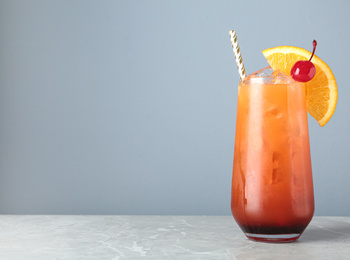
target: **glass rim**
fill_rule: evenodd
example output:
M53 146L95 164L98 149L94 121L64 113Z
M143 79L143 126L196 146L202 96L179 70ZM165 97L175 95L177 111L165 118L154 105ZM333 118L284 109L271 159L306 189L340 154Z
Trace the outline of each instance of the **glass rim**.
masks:
M263 68L251 74L245 78L239 80L239 84L241 85L252 84L301 84L301 82L295 81L292 77L292 76L281 73L280 74L260 75L258 74L265 70L270 69L272 70L270 66Z

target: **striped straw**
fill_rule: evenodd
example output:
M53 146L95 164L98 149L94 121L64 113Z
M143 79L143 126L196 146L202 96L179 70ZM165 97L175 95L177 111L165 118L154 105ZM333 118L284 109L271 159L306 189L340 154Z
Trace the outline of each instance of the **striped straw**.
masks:
M236 32L233 30L232 29L229 33L235 57L238 70L241 80L245 80L243 79L246 78L246 74L242 59L239 45L237 39Z

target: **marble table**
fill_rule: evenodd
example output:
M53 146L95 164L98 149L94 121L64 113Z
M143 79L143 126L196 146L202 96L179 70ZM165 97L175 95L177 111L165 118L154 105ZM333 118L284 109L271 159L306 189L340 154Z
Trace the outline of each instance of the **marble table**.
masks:
M307 260L314 259L350 259L350 217L315 217L299 240L293 243L272 244L250 241L243 234L231 216L132 216L88 215L84 216L66 215L0 215L0 259L12 260L33 259L37 260L94 259L174 259L242 259L246 260L259 259Z

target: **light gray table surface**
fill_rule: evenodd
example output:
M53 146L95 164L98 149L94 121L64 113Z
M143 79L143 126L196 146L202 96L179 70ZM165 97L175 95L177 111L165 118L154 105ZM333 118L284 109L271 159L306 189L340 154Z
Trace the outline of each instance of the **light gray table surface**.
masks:
M300 259L304 260L313 259L350 259L350 217L315 217L301 237L297 242L280 244L255 242L247 239L234 221L231 216L155 216L89 215L84 216L76 215L0 215L0 259L12 260L33 259L39 260L62 259L183 259L283 259Z

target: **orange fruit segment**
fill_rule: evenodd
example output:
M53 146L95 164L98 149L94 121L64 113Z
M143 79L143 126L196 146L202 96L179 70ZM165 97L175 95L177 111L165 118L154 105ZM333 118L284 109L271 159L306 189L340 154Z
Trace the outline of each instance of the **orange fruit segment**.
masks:
M330 119L334 113L336 107L338 94L336 80L331 70L327 64L318 57L314 55L311 61L316 66L316 73L313 79L305 83L306 87L307 110L312 117L315 118L321 127L325 125ZM281 46L263 50L262 52L273 70L280 70L290 76L291 69L296 62L300 60L309 60L312 54L312 53L302 48L291 46Z

